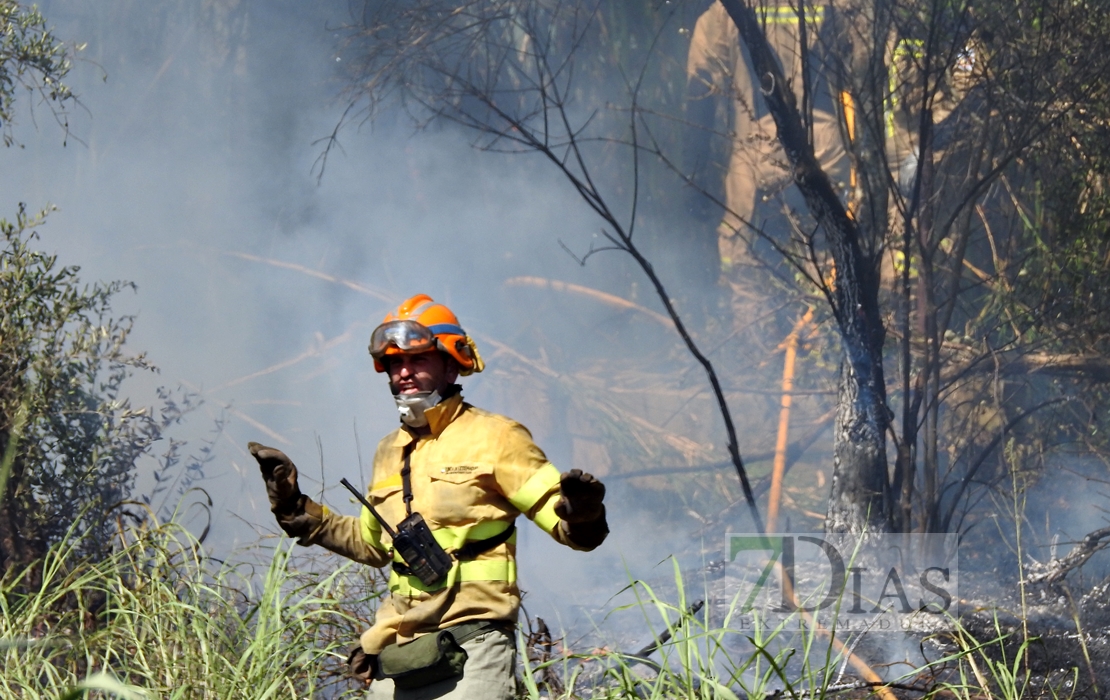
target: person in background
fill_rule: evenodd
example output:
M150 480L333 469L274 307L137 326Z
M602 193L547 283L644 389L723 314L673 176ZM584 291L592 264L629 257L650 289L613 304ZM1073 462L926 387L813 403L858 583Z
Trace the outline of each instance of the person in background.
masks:
M789 234L776 217L760 216L757 201L779 198L792 182L790 166L778 140L776 127L763 99L756 91L748 51L725 7L717 0L698 18L692 33L687 59L686 131L683 164L693 186L687 189L687 211L702 225L695 245L706 247L711 237L715 242L721 282L731 288L734 323L744 325L762 308L766 291L757 280L753 250L757 230L783 244ZM848 162L835 90L830 79L831 53L838 44L833 32L832 3L819 0L801 7L793 0L774 0L758 3L755 9L769 44L778 57L801 113L808 118L814 155L839 189L847 190ZM710 197L724 204L724 212Z

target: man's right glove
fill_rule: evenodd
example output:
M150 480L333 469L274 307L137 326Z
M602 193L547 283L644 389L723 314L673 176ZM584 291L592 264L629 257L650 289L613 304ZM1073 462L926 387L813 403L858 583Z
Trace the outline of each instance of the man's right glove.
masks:
M368 686L371 684L377 671L377 655L367 655L364 651L360 643L353 648L349 653L347 661L349 674L354 678Z
M291 537L305 538L323 518L323 508L301 493L298 484L297 469L289 457L280 450L264 446L255 442L249 442L248 449L259 465L266 487L271 509L280 527Z
M585 549L594 549L602 543L608 534L604 502L605 486L593 476L578 469L573 469L561 475L560 484L560 498L554 506L555 513L561 520L560 526L574 544Z

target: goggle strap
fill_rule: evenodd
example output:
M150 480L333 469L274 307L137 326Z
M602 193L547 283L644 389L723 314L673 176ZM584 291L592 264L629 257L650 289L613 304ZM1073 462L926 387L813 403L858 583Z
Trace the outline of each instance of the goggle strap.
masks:
M440 324L434 324L427 327L433 335L448 334L466 336L465 331L458 325L446 323L442 323Z

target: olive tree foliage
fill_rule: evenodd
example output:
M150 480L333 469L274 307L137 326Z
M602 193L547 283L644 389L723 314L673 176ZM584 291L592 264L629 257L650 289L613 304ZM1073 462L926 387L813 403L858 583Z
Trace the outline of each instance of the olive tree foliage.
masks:
M1089 419L1070 405L1086 385L1106 378L1098 357L1064 352L1062 327L1051 322L1049 308L1025 303L1014 292L1034 271L1054 264L1043 239L1046 234L1044 184L1054 147L1075 141L1075 122L1087 123L1104 102L1107 62L1084 48L1106 31L1088 3L1047 0L1003 2L840 0L824 3L773 3L721 0L739 35L760 100L773 117L782 154L803 204L780 201L774 214L790 222L788 237L771 237L770 243L828 303L843 349L835 435L834 466L826 528L843 531L870 529L949 531L968 527L964 517L1009 470L1042 460ZM823 84L833 93L851 169L851 187L840 193L813 156L813 94ZM765 35L768 4L776 4L798 26L823 16L835 30L800 34L794 53L809 62L800 102ZM769 234L748 222L747 236L759 238ZM744 149L739 128L723 135Z
M193 400L160 389L161 409L133 408L122 392L125 380L136 371L154 371L142 354L131 355L123 350L133 319L114 317L110 307L115 295L134 286L123 282L87 284L80 279L78 267L61 265L56 256L39 250L37 229L43 225L47 212L31 215L21 203L13 220L0 218L0 515L0 577L28 571L33 581L36 561L71 531L82 533L78 554L96 559L110 551L117 518L129 516L124 506L131 496L138 465L170 426L182 420ZM70 67L70 52L50 33L40 12L8 0L0 0L0 117L6 145L12 145L11 123L17 98L24 90L47 101L65 129L65 106L75 97L62 81ZM179 496L196 478L203 459L181 464L181 442L170 440L155 474L156 483L144 504L165 510L167 497ZM161 505L150 503L161 494Z
M1029 254L1015 258L1012 282L1008 287L1016 307L1025 311L1028 330L1050 339L1057 351L1071 357L1075 369L1099 375L1104 381L1110 377L1110 331L1110 275L1106 274L1110 259L1110 195L1110 94L1085 109L1072 114L1062 123L1066 127L1033 156L1039 173L1035 190L1029 194L1028 227Z
M51 106L52 114L66 127L65 107L76 98L63 81L71 68L71 54L67 47L54 36L47 26L45 19L35 6L28 7L13 0L0 0L0 126L5 147L13 144L12 127L16 97L19 92L28 92L32 98L36 95Z
M131 285L120 283L85 285L78 276L79 267L59 265L56 257L35 249L36 229L43 221L43 215L29 216L21 207L15 221L0 220L3 247L0 251L0 445L4 445L0 474L0 573L30 565L72 528L94 535L81 540L88 556L100 556L111 546L116 509L130 497L137 464L169 425L181 418L181 410L173 404L158 414L146 408L134 409L120 391L124 381L134 370L151 370L143 355L128 355L123 350L132 319L112 317L111 298Z
M1103 463L1110 452L1105 408L1110 371L1110 236L1110 143L1110 90L1105 82L1091 82L1092 99L1060 117L1058 127L1038 144L1028 159L1034 174L1019 193L1023 204L1019 218L1021 248L999 251L1006 275L998 282L996 295L1013 320L1011 336L1031 351L1024 354L1010 352L1010 361L1001 365L1012 375L1028 372L1044 377L1071 400L1062 409L1066 420L1044 421L1043 429L1051 430L1056 440L1077 456L1097 456ZM1104 34L1110 30L1104 13L1087 20Z

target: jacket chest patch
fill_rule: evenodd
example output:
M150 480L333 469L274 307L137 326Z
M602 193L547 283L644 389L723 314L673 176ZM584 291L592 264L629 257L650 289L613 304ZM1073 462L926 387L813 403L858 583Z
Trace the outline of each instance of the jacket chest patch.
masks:
M478 471L478 467L474 465L459 465L443 467L439 470L441 474L448 475L452 475L467 476L473 474Z

